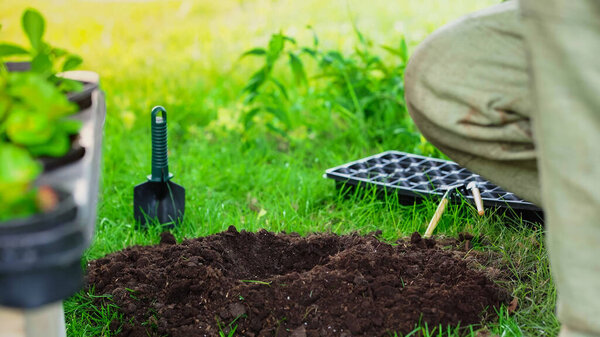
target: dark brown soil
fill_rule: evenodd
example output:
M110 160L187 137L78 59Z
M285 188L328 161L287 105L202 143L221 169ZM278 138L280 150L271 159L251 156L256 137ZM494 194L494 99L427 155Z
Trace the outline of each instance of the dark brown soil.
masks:
M416 322L427 322L429 326L462 326L479 323L487 315L493 315L493 308L510 301L509 294L490 280L483 269L477 270L455 250L442 249L436 241L423 239L416 233L408 240L392 245L381 242L374 236L320 234L301 237L296 234L275 234L265 231L251 233L230 227L226 232L176 243L172 235L163 232L160 245L132 247L91 262L88 269L88 284L95 286L96 295L111 294L113 303L119 306L127 323L114 322L110 327L120 331L119 336L218 336L219 330L229 332L228 324L235 320L231 327L237 326L236 336L388 336L389 332L407 333L414 329Z

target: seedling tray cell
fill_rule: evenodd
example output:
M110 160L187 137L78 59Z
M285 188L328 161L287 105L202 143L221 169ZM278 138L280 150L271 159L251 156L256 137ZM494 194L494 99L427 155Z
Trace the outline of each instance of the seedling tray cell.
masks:
M401 196L399 200L412 203L416 200L443 196L448 186L460 184L466 185L473 181L477 182L486 208L498 208L515 211L513 213L535 221L542 220L542 211L537 205L523 200L514 194L506 191L477 175L451 161L437 159L396 151L387 151L382 153L344 164L327 170L325 176L336 181L338 187L348 186L362 188L374 187L388 191L395 191ZM473 196L464 189L459 189L459 197L465 198L474 204Z

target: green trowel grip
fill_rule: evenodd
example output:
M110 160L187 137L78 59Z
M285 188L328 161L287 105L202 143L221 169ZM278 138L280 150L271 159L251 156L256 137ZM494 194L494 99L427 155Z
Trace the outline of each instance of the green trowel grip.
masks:
M161 106L157 106L152 109L151 116L151 127L152 149L152 168L150 180L153 181L167 181L173 176L169 174L168 164L167 131L167 114L165 109Z

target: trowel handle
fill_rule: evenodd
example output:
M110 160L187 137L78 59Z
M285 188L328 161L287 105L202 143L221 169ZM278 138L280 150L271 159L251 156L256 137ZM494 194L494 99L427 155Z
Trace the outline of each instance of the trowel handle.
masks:
M432 235L449 201L449 199L445 196L444 196L438 206L433 217L432 218L429 224L423 237L426 238L430 238Z
M167 131L167 111L161 106L155 106L151 112L151 127L152 149L152 168L150 180L162 182L167 181L173 176L169 174L168 164Z

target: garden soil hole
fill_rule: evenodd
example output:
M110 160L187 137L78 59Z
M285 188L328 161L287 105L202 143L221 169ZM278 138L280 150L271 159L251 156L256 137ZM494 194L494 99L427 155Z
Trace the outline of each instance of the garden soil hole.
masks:
M494 309L510 300L508 292L495 284L483 268L476 268L466 259L464 249L443 247L439 241L423 239L416 233L408 240L400 240L393 245L382 242L374 236L315 234L304 237L294 234L275 234L263 230L256 233L238 231L232 226L227 231L210 236L187 240L178 245L170 233L162 233L160 244L152 246L134 246L89 263L87 281L97 295L107 294L112 296L96 298L96 305L116 304L123 315L123 322L113 321L110 328L120 336L215 336L236 327L235 336L388 336L394 332L405 334L413 330L417 322L427 322L428 326L464 326L478 323L494 314Z

